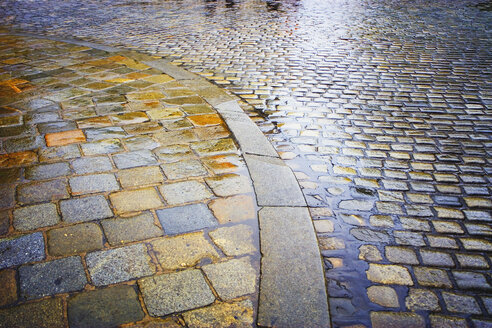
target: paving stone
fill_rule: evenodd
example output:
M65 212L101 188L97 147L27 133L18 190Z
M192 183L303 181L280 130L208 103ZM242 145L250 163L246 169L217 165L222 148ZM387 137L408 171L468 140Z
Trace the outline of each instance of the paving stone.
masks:
M254 243L253 238L253 229L246 225L241 224L236 226L228 227L222 227L209 233L210 236L215 244L228 256L237 256L252 253L257 250Z
M19 270L20 288L21 298L25 300L39 298L50 295L71 292L83 289L87 282L83 266L80 257L70 257L61 259L32 265L21 266Z
M393 288L385 286L371 286L367 289L367 293L370 300L372 302L385 307L399 307L398 297L395 290Z
M169 238L163 238L150 242L156 255L156 256L163 268L168 269L176 269L193 266L205 259L209 259L213 260L217 259L219 255L210 242L206 240L202 233L193 233Z
M237 303L220 303L208 307L190 311L183 314L184 319L188 327L193 328L209 328L222 326L239 327L254 327L254 310L252 302L249 300L245 300Z
M438 248L458 249L459 248L455 240L454 239L442 236L435 236L427 235L427 238L431 247Z
M8 233L10 225L10 221L9 212L7 211L0 211L0 236L6 235Z
M105 139L89 143L85 143L80 146L84 155L89 156L103 154L109 154L116 153L124 151L121 141L118 139Z
M152 167L141 167L119 171L117 174L119 180L123 188L126 188L139 186L155 184L163 182L164 178L159 168L159 167L154 166Z
M113 216L113 214L106 199L103 196L100 195L96 196L91 196L66 200L60 202L60 208L62 215L63 221L71 223L97 220L107 218Z
M166 184L159 187L161 193L168 204L173 205L204 200L212 197L212 194L206 187L203 183L194 180L190 180L181 182Z
M491 314L492 312L492 297L482 297L482 301L486 308L488 313Z
M33 303L23 304L12 308L0 309L0 327L4 328L13 327L26 328L30 327L49 328L61 328L65 327L63 312L63 303L61 298L52 298Z
M164 205L160 198L157 192L154 188L145 188L136 190L128 191L117 192L109 195L109 197L114 208L117 213L122 213L140 211L158 208Z
M399 244L405 245L416 246L425 246L425 242L423 239L423 235L419 233L403 231L395 231L394 234L395 241Z
M383 259L377 247L372 245L361 245L359 248L359 259L372 262L378 262L382 260Z
M469 296L451 293L447 292L442 292L442 296L445 302L448 311L453 312L472 314L481 314L480 308L477 302L473 297Z
M378 283L387 284L392 284L412 286L413 282L411 277L407 269L404 266L374 264L370 263L369 266L369 270L366 271L367 277L370 281Z
M130 242L143 240L155 237L162 236L163 232L154 222L154 218L148 211L139 215L133 217L127 218L108 219L101 222L108 241L111 245L118 245Z
M390 237L386 232L382 232L370 229L362 228L355 228L350 230L350 234L359 240L369 242L377 242L386 243L390 242Z
M56 205L51 203L46 203L44 204L34 205L18 208L13 211L13 225L16 230L32 230L43 227L55 225L60 221L60 217L57 212Z
M459 288L464 289L478 289L482 291L488 290L492 290L492 286L488 283L484 275L479 273L473 272L457 271L453 271L453 275L457 284Z
M479 255L463 254L456 254L456 257L460 265L465 268L489 268L489 266L485 258Z
M454 267L455 265L453 260L449 254L441 252L425 250L421 250L421 255L423 263L423 264L428 265L436 266L449 267Z
M0 271L0 283L3 288L0 291L0 306L4 306L9 305L17 301L18 297L17 290L16 271L7 269Z
M84 133L80 130L68 130L70 131L65 131L53 133L49 133L45 135L46 143L48 147L64 146L69 144L76 143L85 142L86 140Z
M148 150L141 150L115 155L114 154L113 159L118 169L124 169L142 166L154 165L158 163L151 152Z
M313 221L316 233L330 233L334 231L334 225L332 221L328 220L317 220Z
M3 147L7 153L12 153L25 151L34 150L44 147L44 144L42 138L38 136L29 136L27 137L11 138L3 141Z
M258 325L272 326L273 325L293 327L328 327L329 321L328 307L324 281L321 267L319 251L309 213L305 208L293 208L277 207L275 208L264 208L259 212L261 248L262 256L260 287L260 297L258 313Z
M468 326L465 319L464 319L457 317L446 316L438 315L429 315L430 319L431 325L432 328L436 327L446 327L467 328Z
M17 187L17 199L20 203L27 204L63 199L70 197L67 190L67 184L65 180L61 179L62 180L53 180L45 182L40 182L32 184L24 184Z
M404 247L386 246L385 249L385 253L386 257L389 261L394 263L411 264L419 264L419 262L414 252L414 251L409 248Z
M338 250L345 249L346 247L344 240L340 238L333 237L319 236L318 239L320 250Z
M213 212L218 221L222 224L232 222L240 222L246 220L255 219L256 217L255 205L254 205L252 197L244 195L216 199L210 202L210 208Z
M250 179L246 176L234 174L226 174L224 175L211 177L209 178L205 178L206 182L210 187L216 196L225 197L234 195L238 194L249 193L253 191L252 185Z
M170 179L179 179L191 177L204 176L208 175L208 172L198 160L184 160L186 161L181 161L173 163L165 164L160 165L166 176Z
M47 232L48 242L48 252L53 256L66 256L89 252L103 248L103 235L101 230L97 224L93 223L84 223L57 229L53 229Z
M257 198L258 205L263 206L305 206L305 201L296 179L291 170L280 159L249 155L244 155L253 181ZM210 186L215 191L214 187Z
M451 288L452 286L451 282L446 272L446 271L439 269L423 267L415 267L414 270L415 275L420 285L425 286L447 288Z
M72 165L76 173L80 174L103 172L112 170L112 165L110 161L107 157L101 156L95 157L87 157L79 158L73 161Z
M122 285L113 287L80 293L73 296L68 299L68 318L70 327L113 327L143 319L144 313L140 305L137 294L133 286Z
M236 298L245 295L254 293L256 290L256 286L257 276L256 271L252 266L249 258L235 259L215 264L211 264L203 266L202 269L205 273L207 277L211 282L215 290L221 299L228 300Z
M96 128L90 129L86 129L85 132L87 136L87 140L90 142L99 140L108 139L118 139L122 138L126 136L126 134L122 128L120 127L114 127L110 126L112 127Z
M147 248L142 244L136 244L115 249L92 252L86 256L86 261L93 284L97 286L107 285L129 280L137 279L141 277L151 275L155 273L155 268L147 252Z
M492 251L492 242L488 241L489 240L484 240L469 238L460 238L460 240L463 244L464 248L467 250L491 251Z
M113 174L93 174L95 175L90 175L73 177L69 179L70 186L74 195L91 193L106 192L115 191L120 189L115 177Z
M425 323L424 318L418 314L402 312L401 313L385 312L371 312L371 322L373 328L390 328L388 327L395 328L401 327L414 328L422 328L426 326Z
M214 302L215 298L212 292L208 286L202 274L199 270L188 270L175 273L159 275L139 280L138 284L143 295L144 301L148 311L151 316L164 316L169 314L193 309L208 305Z
M40 149L38 153L39 153L39 161L44 162L54 160L59 160L64 159L64 160L76 158L81 156L80 152L77 145L72 144L64 146L56 147L51 147L44 149Z
M0 259L0 269L11 267L31 262L40 261L45 258L44 249L45 248L43 235L39 232L14 238L0 239L0 253L3 255Z
M440 311L441 309L438 299L436 295L433 291L428 290L411 288L409 291L408 295L405 300L406 307L412 311L424 310L431 311Z
M50 164L38 165L30 167L25 170L25 175L26 179L35 180L41 180L54 178L64 176L70 175L70 169L67 163L54 163Z

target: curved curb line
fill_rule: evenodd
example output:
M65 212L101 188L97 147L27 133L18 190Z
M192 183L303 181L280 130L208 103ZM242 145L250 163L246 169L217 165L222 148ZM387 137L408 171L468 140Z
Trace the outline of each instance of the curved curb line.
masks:
M171 64L166 60L137 52L102 45L85 41L25 33L11 33L7 35L15 35L40 38L75 44L109 52L117 52L122 55L139 61L169 75L191 89L213 106L223 118L243 152L253 183L259 207L260 242L262 255L258 315L258 325L266 327L307 327L326 328L330 327L330 321L323 266L315 232L307 205L296 178L292 171L282 160L258 127L243 111L238 104L235 96L230 95L204 78Z

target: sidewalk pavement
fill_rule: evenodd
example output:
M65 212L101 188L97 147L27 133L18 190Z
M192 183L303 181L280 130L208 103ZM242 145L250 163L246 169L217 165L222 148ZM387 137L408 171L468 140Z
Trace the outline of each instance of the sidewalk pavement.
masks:
M199 77L153 57L117 49L3 34L0 49L0 235L0 327L183 327L251 327L257 325L287 327L329 327L329 321L323 271L315 235L303 195L291 170L284 164L256 126L242 111L233 97ZM262 253L260 282L260 239Z

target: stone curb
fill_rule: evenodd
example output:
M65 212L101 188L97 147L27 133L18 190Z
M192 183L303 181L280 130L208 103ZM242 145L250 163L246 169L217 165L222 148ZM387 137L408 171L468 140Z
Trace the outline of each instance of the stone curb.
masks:
M137 52L80 40L25 33L1 33L2 34L40 38L69 43L122 55L141 62L172 77L194 91L216 109L222 117L242 150L253 184L259 208L260 244L262 253L259 303L258 312L258 325L266 327L330 327L330 320L323 267L316 236L306 202L296 178L292 171L280 158L276 151L258 127L242 110L237 101L238 98L227 93L221 88L208 81L204 78L171 64L166 60Z

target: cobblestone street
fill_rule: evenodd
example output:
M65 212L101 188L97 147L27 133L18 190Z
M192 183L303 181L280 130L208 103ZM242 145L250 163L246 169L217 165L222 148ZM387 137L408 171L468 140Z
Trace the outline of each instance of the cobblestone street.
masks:
M23 1L5 0L0 4L1 30L5 35L15 32L79 39L134 50L164 59L203 77L241 98L240 106L255 121L296 176L312 216L324 265L332 327L492 327L492 5L480 0L393 1L385 0L284 1L236 0L216 1ZM256 314L259 266L257 219L255 206L251 186L258 168L236 143L216 109L206 105L202 96L156 69L129 58L59 42L3 36L0 57L1 147L2 235L23 237L0 241L1 250L29 244L29 254L7 256L0 268L21 267L0 271L0 282L11 289L0 295L0 307L53 294L62 296L27 305L34 314L61 306L70 318L85 318L76 311L119 294L131 318L118 324L136 321L151 322L156 317L212 304L225 313L247 313L243 319L250 324ZM167 286L184 281L198 294L194 304L175 310L149 300ZM81 273L68 282L47 281L40 288L33 267L48 273L61 267ZM175 258L188 237L208 251L191 259ZM201 218L190 227L166 218L182 215L171 212L182 207ZM173 324L191 323L207 316L199 308L179 316ZM245 187L222 194L218 180L231 175L243 182L227 184ZM234 223L221 221L223 210L240 214ZM99 268L108 266L126 267L113 274ZM42 92L44 101L32 101L32 92ZM68 52L55 63L45 57ZM222 272L236 274L233 287ZM23 115L9 106L21 102ZM126 213L138 210L144 213L128 219ZM33 212L42 213L36 222L28 219ZM173 273L184 264L189 274ZM244 249L228 249L231 243L244 245ZM263 194L255 188L259 207ZM157 273L162 280L147 279ZM15 287L15 279L20 279L19 291ZM89 211L81 217L81 207Z

